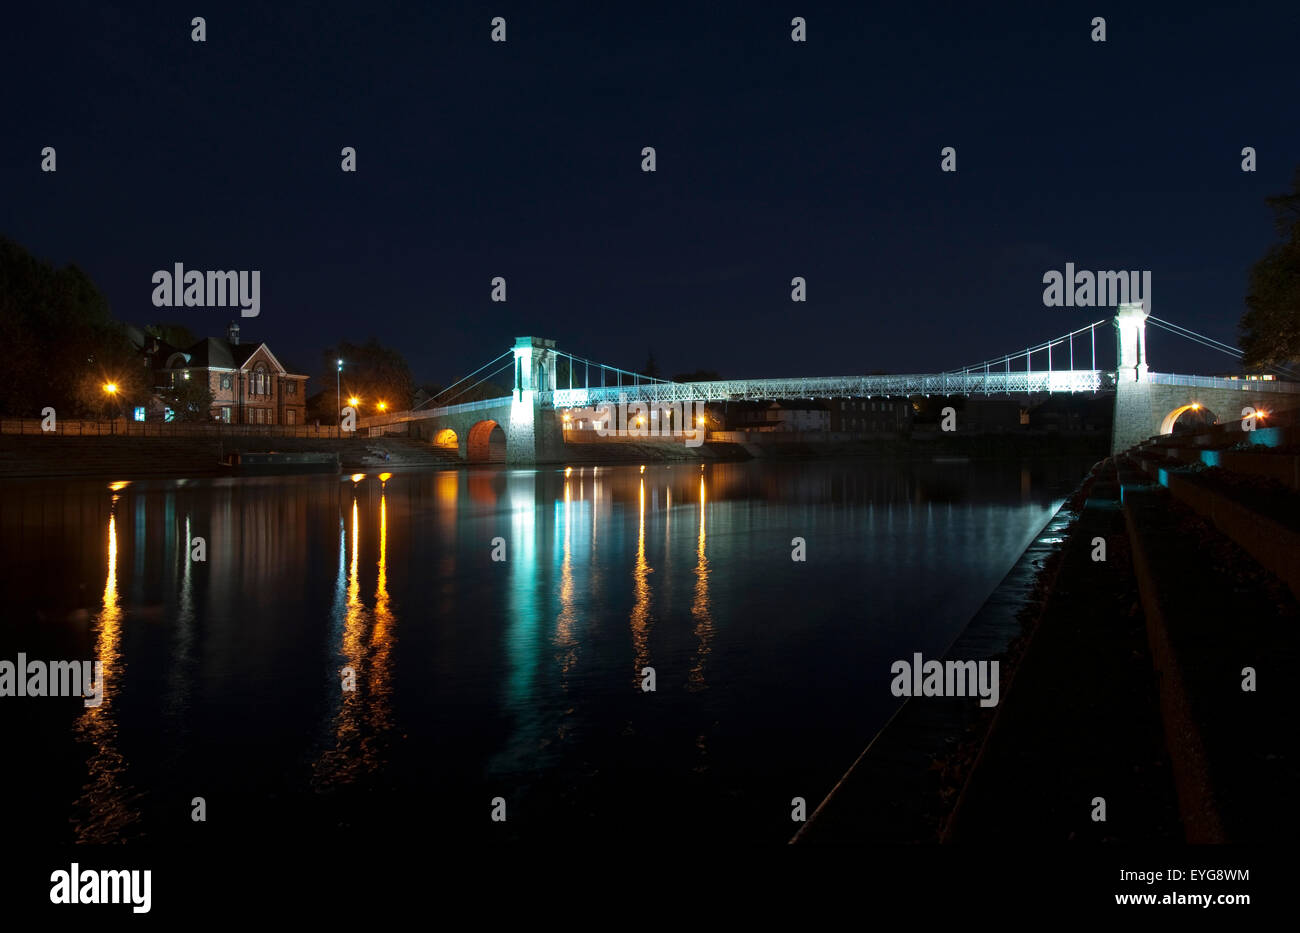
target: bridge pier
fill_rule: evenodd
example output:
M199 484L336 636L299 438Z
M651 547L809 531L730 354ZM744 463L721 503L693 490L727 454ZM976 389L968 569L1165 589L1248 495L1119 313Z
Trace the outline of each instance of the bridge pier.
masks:
M552 399L556 386L555 340L533 337L518 337L514 348L515 382L511 397L508 424L502 426L506 433L506 462L513 465L529 465L537 463L558 462L564 459L562 430L558 422Z

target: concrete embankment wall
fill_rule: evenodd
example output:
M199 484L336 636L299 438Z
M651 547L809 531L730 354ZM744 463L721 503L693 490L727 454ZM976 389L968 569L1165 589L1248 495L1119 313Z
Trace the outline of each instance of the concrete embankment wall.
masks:
M0 477L24 478L74 476L106 477L127 479L149 477L198 477L224 475L218 457L231 451L339 452L344 470L367 468L389 464L395 467L427 466L435 469L446 456L423 445L401 439L357 438L341 439L278 437L239 437L228 439L185 437L130 437L22 436L0 435ZM386 461L371 452L384 449L391 457Z

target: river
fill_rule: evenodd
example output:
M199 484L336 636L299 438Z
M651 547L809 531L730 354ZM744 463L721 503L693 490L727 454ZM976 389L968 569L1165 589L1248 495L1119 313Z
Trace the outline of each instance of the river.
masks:
M803 796L810 812L900 703L889 691L891 661L942 654L1088 469L1079 457L1035 461L908 462L863 460L514 469L486 468L412 474L161 481L14 481L0 487L7 608L0 625L0 658L91 659L102 664L106 700L92 709L77 698L4 697L7 728L26 765L8 780L24 805L14 828L48 841L192 840L200 824L206 840L333 840L353 835L451 844L564 839L780 843L792 835L791 800Z

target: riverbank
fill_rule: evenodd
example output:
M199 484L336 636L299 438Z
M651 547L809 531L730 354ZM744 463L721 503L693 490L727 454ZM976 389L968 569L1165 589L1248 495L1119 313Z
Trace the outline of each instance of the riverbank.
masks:
M1278 808L1300 778L1292 734L1300 708L1288 681L1300 654L1300 608L1284 583L1249 553L1262 521L1280 522L1295 533L1294 493L1277 488L1241 490L1242 480L1191 467L1186 477L1170 472L1167 440L1156 458L1147 449L1101 462L1054 521L1063 540L1039 565L1034 595L1025 602L1021 633L1011 637L977 617L948 654L954 660L1001 659L1002 703L986 712L968 698L909 699L865 750L795 838L800 843L919 842L1253 842L1289 840L1298 823L1292 808ZM1241 514L1251 504L1270 515ZM1257 679L1272 671L1267 688Z
M956 698L926 698L906 700L827 795L792 841L801 844L914 844L940 841L958 793L978 752L978 739L986 734L997 709L981 709L975 700ZM1024 635L1040 611L1057 575L1063 543L1071 533L1093 480L1090 475L1058 509L946 653L944 659L999 660L1004 693L1024 643Z

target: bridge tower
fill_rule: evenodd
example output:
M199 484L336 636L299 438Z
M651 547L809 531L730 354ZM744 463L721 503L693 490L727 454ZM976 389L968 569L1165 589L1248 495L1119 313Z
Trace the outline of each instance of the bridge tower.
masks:
M1115 318L1117 341L1116 393L1112 429L1111 454L1119 453L1147 439L1152 433L1152 410L1151 385L1147 379L1149 368L1146 352L1145 324L1148 314L1141 303L1119 304Z
M517 338L514 349L514 386L511 399L509 423L505 428L507 438L506 457L509 464L525 465L563 460L563 439L554 408L552 394L556 388L556 365L555 340L526 336Z
M1145 324L1148 313L1144 308L1142 303L1129 303L1119 305L1115 319L1118 335L1117 380L1125 382L1145 382L1149 368L1146 355Z

